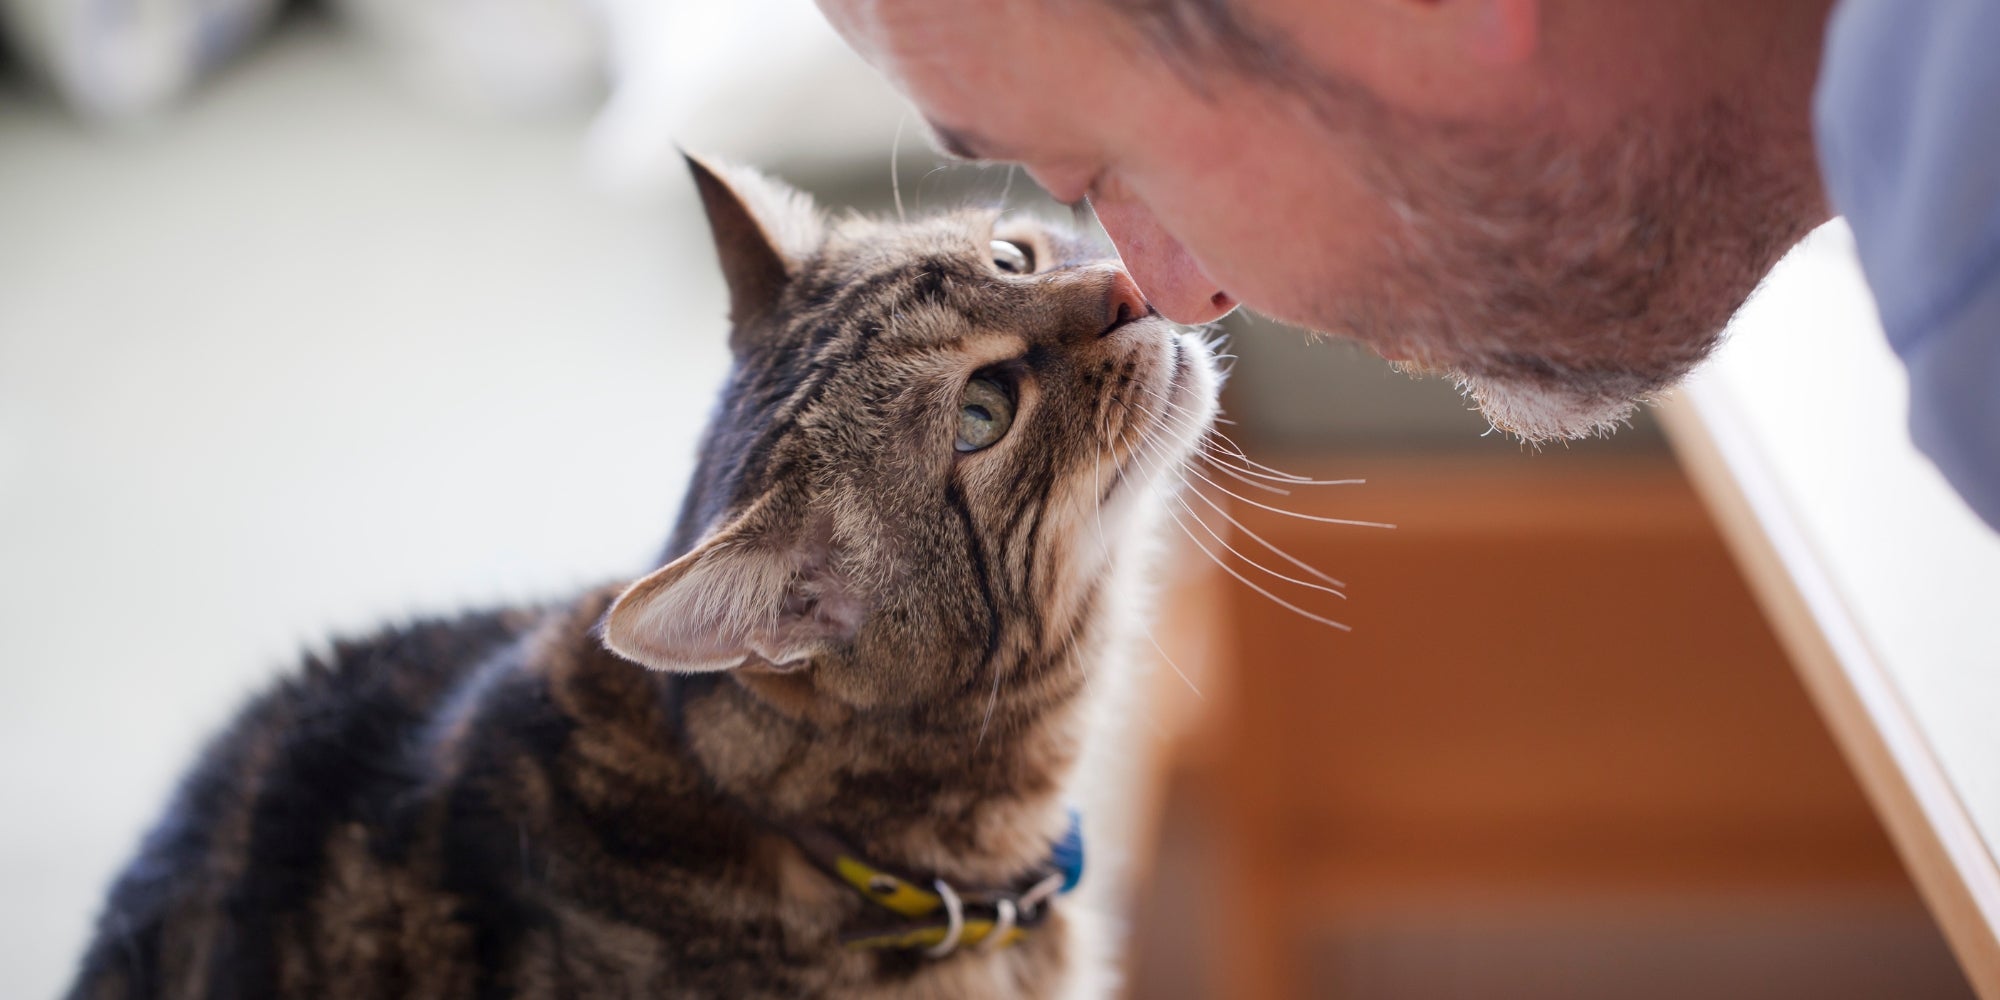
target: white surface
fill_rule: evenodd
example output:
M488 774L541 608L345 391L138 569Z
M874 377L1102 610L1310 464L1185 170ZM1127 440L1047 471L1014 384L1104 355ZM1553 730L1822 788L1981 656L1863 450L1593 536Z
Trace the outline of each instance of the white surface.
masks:
M522 125L469 122L424 110L352 43L311 32L284 36L147 133L106 137L0 94L0 803L0 997L52 996L67 978L103 889L205 734L305 644L397 616L548 595L642 568L664 540L725 355L722 291L698 212L687 193L645 215L590 195L582 179L584 120Z
M1730 342L1689 389L1705 413L1710 400L1729 409L1783 497L1785 508L1875 658L1883 664L1992 854L2000 841L2000 537L1977 519L1909 440L1906 428L1908 380L1884 339L1844 224L1825 226L1789 257L1734 322Z
M596 0L606 17L613 90L591 129L592 175L612 189L642 194L679 184L681 167L677 145L721 154L769 167L807 159L817 168L886 162L901 127L903 146L923 148L926 142L905 102L840 40L812 4L799 0L735 0L709 4L698 0Z

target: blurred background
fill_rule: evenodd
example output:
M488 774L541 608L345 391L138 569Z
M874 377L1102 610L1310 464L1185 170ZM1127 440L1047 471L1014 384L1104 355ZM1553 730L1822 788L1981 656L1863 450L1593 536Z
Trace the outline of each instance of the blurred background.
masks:
M207 733L302 650L385 621L563 594L644 569L666 534L725 355L723 289L673 144L766 167L838 206L914 209L973 198L1046 208L1023 178L937 162L899 99L842 48L804 0L351 0L299 5L267 0L0 0L0 802L0 995L54 996L63 986L106 885ZM1100 899L1122 925L1131 997L1956 998L1971 994L1658 431L1645 418L1614 439L1534 452L1496 436L1445 383L1407 380L1365 353L1239 315L1225 431L1253 458L1302 477L1367 482L1266 492L1218 475L1178 507L1157 625L1086 784ZM1283 599L1352 628L1336 631L1244 585L1238 574L1278 586L1225 548L1271 557L1250 534L1346 581L1348 600L1281 587ZM1391 531L1302 520L1280 512L1395 523Z

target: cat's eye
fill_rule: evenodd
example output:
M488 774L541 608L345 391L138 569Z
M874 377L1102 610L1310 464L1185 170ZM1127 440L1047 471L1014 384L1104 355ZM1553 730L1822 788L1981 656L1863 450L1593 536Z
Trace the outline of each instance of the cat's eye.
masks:
M1013 422L1014 401L1001 385L993 379L980 377L968 381L961 400L959 427L955 448L958 452L975 452L989 447L1004 437Z
M1012 274L1028 274L1034 270L1034 262L1032 250L1025 244L1004 240L994 239L989 245L992 262L1000 271Z

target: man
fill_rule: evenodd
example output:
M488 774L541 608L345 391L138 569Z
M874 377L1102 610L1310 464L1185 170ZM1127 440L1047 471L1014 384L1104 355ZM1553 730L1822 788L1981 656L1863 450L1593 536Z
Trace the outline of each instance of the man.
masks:
M1891 341L1911 369L1913 435L1977 512L2000 526L2000 337L2000 58L2000 4L1963 0L1635 0L818 0L837 30L913 99L944 150L964 158L1017 162L1058 200L1088 201L1156 310L1184 324L1217 320L1241 302L1279 319L1358 340L1409 368L1452 373L1495 425L1535 441L1599 433L1690 371L1777 257L1837 207L1848 214Z

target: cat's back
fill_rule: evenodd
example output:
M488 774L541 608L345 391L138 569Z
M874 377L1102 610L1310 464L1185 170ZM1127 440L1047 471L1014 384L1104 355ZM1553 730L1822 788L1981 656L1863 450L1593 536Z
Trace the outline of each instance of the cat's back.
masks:
M395 853L406 832L426 770L424 744L432 720L475 670L507 648L540 619L530 611L502 611L420 622L357 641L341 641L251 701L207 748L183 779L166 812L114 884L72 994L73 998L234 995L208 980L220 969L237 982L276 982L285 938L313 934L311 915L298 909L331 874L329 843L344 831L367 830L371 852Z

